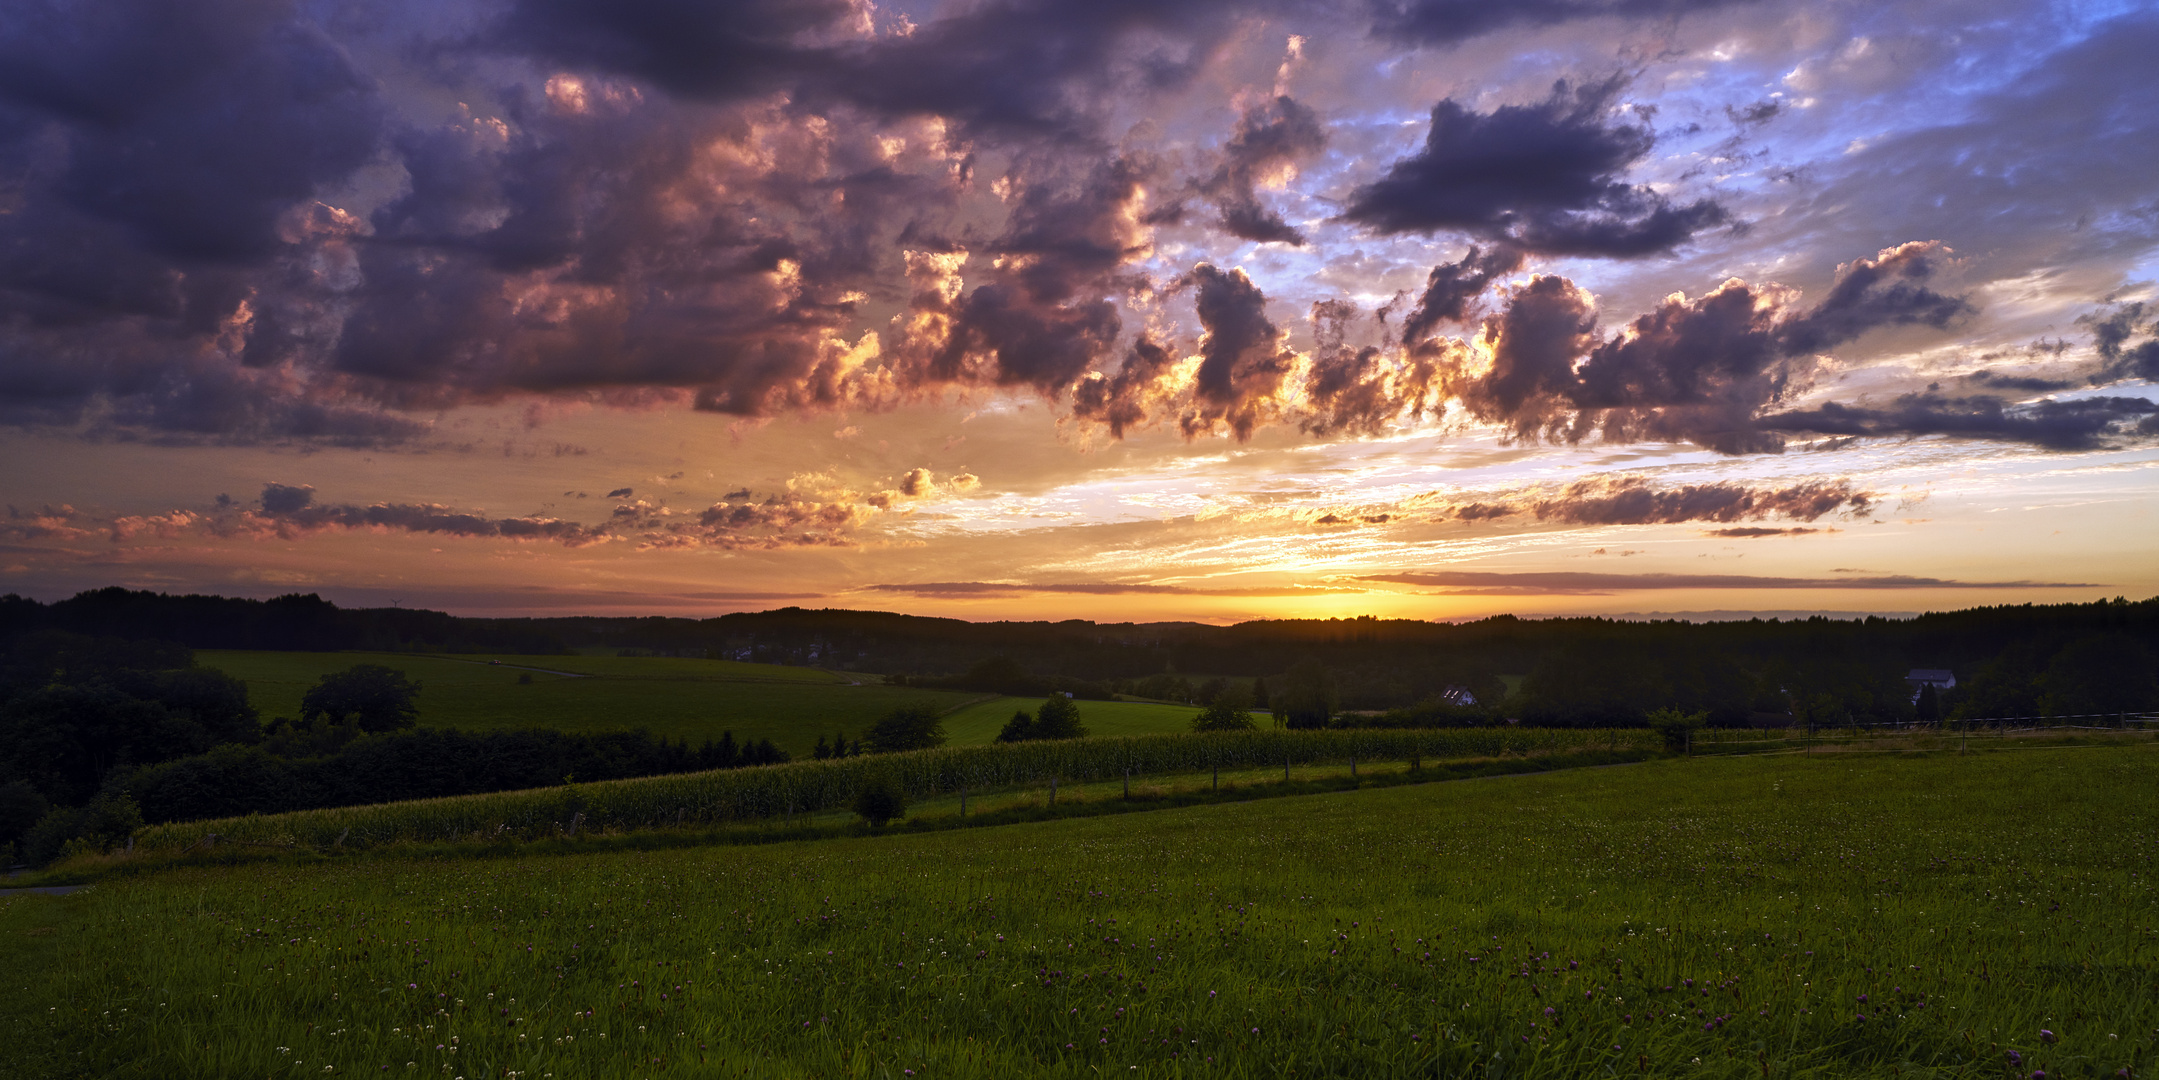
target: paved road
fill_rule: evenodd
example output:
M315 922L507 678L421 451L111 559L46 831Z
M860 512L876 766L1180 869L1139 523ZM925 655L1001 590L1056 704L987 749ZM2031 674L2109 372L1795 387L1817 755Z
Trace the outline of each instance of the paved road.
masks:
M66 895L88 887L81 885L71 885L69 886L55 886L6 889L0 889L0 897L21 894Z

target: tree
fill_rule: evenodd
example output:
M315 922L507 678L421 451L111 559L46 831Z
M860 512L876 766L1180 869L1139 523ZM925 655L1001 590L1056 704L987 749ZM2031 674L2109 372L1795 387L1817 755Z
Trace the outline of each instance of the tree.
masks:
M1051 697L1037 710L1030 737L1034 739L1068 739L1085 737L1088 733L1086 728L1081 724L1077 705L1069 698L1060 695Z
M1269 696L1267 687L1263 678L1255 679L1252 694L1252 707L1260 709L1269 709Z
M1192 722L1191 729L1196 732L1236 731L1253 729L1256 725L1247 706L1247 700L1242 692L1234 689L1228 689L1217 695L1207 708L1196 716Z
M321 716L333 724L355 723L363 732L380 733L409 728L415 725L417 713L415 699L422 686L401 672L376 664L359 664L339 673L326 675L302 697L302 719L311 721Z
M1003 727L997 737L998 742L1012 742L1025 741L1033 737L1033 720L1030 714L1024 710L1017 710Z
M905 816L906 805L903 793L888 779L880 777L867 781L857 794L852 809L873 827L882 828L887 822Z
M1693 732L1706 724L1709 718L1708 711L1684 713L1677 709L1666 707L1649 712L1647 719L1650 727L1664 736L1667 749L1684 752L1690 749Z
M1915 704L1915 720L1923 724L1932 724L1938 721L1941 715L1938 691L1935 685L1931 682L1923 683Z
M868 732L866 740L870 751L881 753L933 748L944 744L946 736L941 720L935 710L925 705L913 705L897 708L875 723Z
M1323 728L1334 713L1338 699L1334 679L1316 658L1308 657L1295 664L1284 677L1282 689L1274 696L1275 712L1288 728Z
M2152 655L2142 644L2124 634L2084 637L2061 648L2038 681L2042 693L2040 705L2042 713L2053 716L2118 714L2157 706Z

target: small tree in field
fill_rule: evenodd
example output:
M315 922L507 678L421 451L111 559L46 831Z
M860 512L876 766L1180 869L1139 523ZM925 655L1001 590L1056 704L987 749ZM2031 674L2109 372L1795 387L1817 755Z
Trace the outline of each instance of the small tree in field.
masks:
M1707 724L1708 712L1683 713L1676 709L1667 707L1652 711L1647 718L1650 727L1663 735L1668 749L1685 752L1690 749L1693 732Z
M1025 741L1034 737L1034 720L1025 710L1017 710L1004 726L997 737L998 742L1012 742Z
M890 821L905 817L905 797L892 782L883 778L876 778L866 782L855 798L852 809L864 820L874 827L881 828Z
M1078 708L1070 698L1059 695L1048 699L1037 711L1029 737L1033 739L1068 739L1085 737L1089 732L1080 722Z
M417 714L415 699L422 686L401 672L376 664L359 664L343 672L326 675L302 697L302 720L312 721L319 717L326 718L333 724L355 723L360 730L372 733L390 732L414 726Z
M881 753L932 748L945 744L946 736L941 720L935 710L927 706L916 705L897 708L875 723L867 734L868 747L873 751Z
M1228 689L1217 695L1204 711L1198 714L1192 722L1191 729L1196 732L1207 732L1249 730L1257 727L1249 711L1245 695L1240 690Z

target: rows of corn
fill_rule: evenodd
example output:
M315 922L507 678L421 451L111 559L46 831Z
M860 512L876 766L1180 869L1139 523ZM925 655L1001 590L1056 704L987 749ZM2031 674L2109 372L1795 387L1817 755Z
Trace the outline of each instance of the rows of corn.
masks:
M1645 730L1483 728L1381 731L1330 730L1158 735L947 748L424 800L176 823L148 827L136 835L139 851L179 850L210 842L325 848L497 836L522 840L580 831L624 831L662 826L750 821L847 807L866 783L879 778L894 783L911 799L1039 784L1225 770L1389 761L1458 759L1590 750L1649 751L1661 745L1661 736Z

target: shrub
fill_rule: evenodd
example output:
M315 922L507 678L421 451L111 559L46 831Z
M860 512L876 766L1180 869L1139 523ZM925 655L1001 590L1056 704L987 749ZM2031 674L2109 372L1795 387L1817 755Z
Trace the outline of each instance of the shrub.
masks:
M47 813L24 837L22 847L25 860L33 865L42 865L64 855L107 851L126 842L143 824L140 812L133 800L124 793L105 793L92 800L88 806L77 808L57 808Z
M1204 711L1195 716L1190 729L1196 732L1211 732L1255 729L1256 725L1248 709L1246 696L1240 690L1226 689L1218 693Z
M1087 729L1080 723L1077 705L1069 698L1060 695L1050 697L1037 711L1029 738L1039 740L1052 740L1082 738L1088 734Z
M871 751L883 753L934 748L945 744L946 734L938 714L929 706L916 705L897 708L873 725L866 736Z
M852 810L873 827L882 828L888 821L905 817L905 799L898 787L889 780L882 778L876 778L864 784L854 799Z
M1705 725L1708 719L1708 712L1683 713L1676 709L1667 707L1652 711L1647 718L1649 726L1663 736L1666 748L1671 750L1684 751L1690 748L1692 733Z
M333 725L345 723L350 718L363 732L378 733L413 727L417 716L416 698L421 684L409 679L403 672L373 664L359 664L343 672L326 675L302 697L302 720L311 720L325 716Z
M997 741L1006 743L1024 741L1033 737L1033 718L1024 710L1017 710L1003 727L997 737Z

